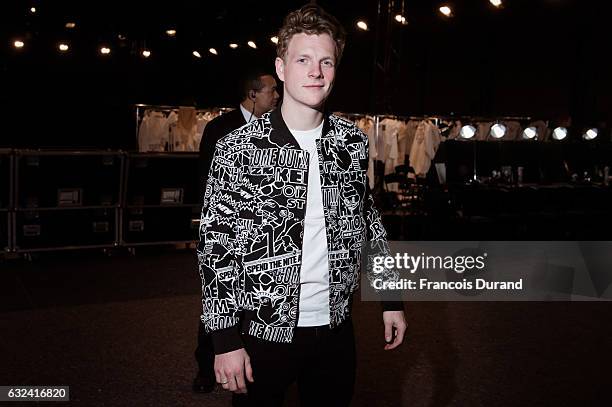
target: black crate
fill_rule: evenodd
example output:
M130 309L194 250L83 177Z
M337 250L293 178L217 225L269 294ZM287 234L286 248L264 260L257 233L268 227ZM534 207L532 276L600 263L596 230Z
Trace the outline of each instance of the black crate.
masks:
M119 153L91 152L35 152L17 151L16 160L17 181L16 185L17 195L17 208L43 208L66 207L118 206L120 202L120 193L123 155Z
M123 216L123 243L127 245L138 244L158 244L177 242L190 242L198 239L198 232L200 212L197 206L188 207L161 207L129 208L125 209Z
M0 210L0 251L8 251L10 247L9 246L9 221L10 213L6 210Z
M16 221L15 230L17 251L38 250L49 250L67 248L78 248L104 246L113 246L117 243L116 222L118 209L112 208L98 209L46 210L21 210L16 212Z
M11 189L12 179L11 156L9 150L0 150L0 209L7 209L12 206L11 203Z
M125 206L162 205L191 205L199 203L199 182L198 155L185 153L179 154L165 154L132 154L128 155L125 195Z

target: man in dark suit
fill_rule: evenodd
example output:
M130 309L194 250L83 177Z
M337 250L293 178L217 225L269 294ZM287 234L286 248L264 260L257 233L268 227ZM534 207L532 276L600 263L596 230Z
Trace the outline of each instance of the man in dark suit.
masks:
M279 98L276 81L273 75L268 73L257 72L248 75L244 81L242 91L243 100L239 104L238 108L228 113L223 114L217 117L207 124L204 130L199 149L200 151L200 197L202 198L214 152L216 143L219 139L234 130L253 120L259 118L262 114L275 108Z
M203 198L206 184L217 141L222 137L234 130L258 118L264 113L275 108L279 98L276 81L273 75L263 72L250 73L245 79L242 88L242 100L237 109L219 116L208 123L204 130L200 145L200 197ZM215 356L210 336L205 334L202 324L200 323L198 334L198 344L195 354L199 369L193 383L193 391L207 393L212 391L215 386L214 360Z

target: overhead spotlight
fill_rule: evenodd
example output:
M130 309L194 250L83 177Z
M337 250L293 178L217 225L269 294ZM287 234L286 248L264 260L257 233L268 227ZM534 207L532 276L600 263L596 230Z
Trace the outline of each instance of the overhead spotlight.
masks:
M167 31L166 29L166 34L171 37L174 37L176 34L177 33L175 29L168 29Z
M278 44L278 37L276 36L274 36L270 38L271 42L275 43L273 44Z
M30 10L31 13L36 13L37 11L38 10L34 7L31 7Z
M250 41L248 41L247 45L252 48L255 49L257 49L257 47L255 43L256 42Z
M216 49L214 48L209 48L209 52L214 55L218 55L218 53Z
M473 138L476 133L476 129L474 126L470 125L466 125L464 126L463 126L460 132L460 137L464 139L469 139Z
M368 30L368 25L363 21L358 21L357 24L356 24L359 29L366 31Z
M507 131L507 127L505 125L497 123L497 124L493 125L490 132L491 137L495 138L496 139L500 139L504 137Z
M590 141L595 139L598 137L598 133L599 133L597 128L592 128L588 130L587 130L583 136L584 140Z
M567 128L563 127L558 127L554 129L552 136L553 139L559 141L563 140L567 137L568 133L568 132Z
M498 8L502 6L502 0L489 0L490 2L493 6Z
M111 49L109 47L105 47L105 46L100 48L100 53L103 55L107 55L111 53Z
M142 56L146 58L149 58L151 55L151 51L147 49L146 49L142 51Z
M439 8L440 13L441 13L446 17L451 17L452 15L452 9L448 6L443 6Z
M202 57L200 53L197 51L195 49L192 53L192 55L199 59Z
M532 140L536 138L537 136L537 128L532 126L533 127L529 127L524 130L522 135L524 139Z
M68 44L62 43L61 42L58 46L58 49L62 52L66 52L70 49L69 48Z
M70 29L74 29L76 27L76 23L74 22L68 22L65 24L65 28Z
M395 17L395 19L397 22L402 24L405 25L407 24L407 20L406 19L403 15L399 14L398 13Z
M238 48L238 44L236 43L230 43L229 46L230 48L234 49Z
M15 40L13 44L15 48L19 49L23 48L25 44L24 43L24 42L20 40Z
M124 41L128 38L126 36L122 34L118 34L117 37L120 41Z

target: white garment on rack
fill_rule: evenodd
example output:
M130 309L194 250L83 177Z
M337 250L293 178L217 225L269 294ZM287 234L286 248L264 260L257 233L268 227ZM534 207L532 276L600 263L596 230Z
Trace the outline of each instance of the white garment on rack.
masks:
M170 125L170 138L172 145L171 151L186 151L190 152L198 150L199 145L193 145L197 130L197 117L195 107L180 107L179 110L176 121Z
M478 123L477 130L476 134L474 139L477 140L482 141L486 141L488 138L491 128L494 124L491 122L480 122L482 123Z
M138 136L139 152L160 151L165 151L167 143L169 142L169 121L163 112L150 110L147 110L140 125Z
M378 145L378 160L383 161L385 165L384 173L385 175L395 173L395 168L398 164L398 136L403 122L392 119L383 119L379 124L378 138L379 136Z
M502 123L507 127L506 134L503 139L509 141L520 140L522 135L522 129L520 123L516 121L507 121Z
M452 124L448 137L449 140L452 140L459 139L462 126L462 122L458 120L457 120L452 123Z
M416 133L419 122L414 120L411 120L403 125L398 136L398 150L399 164L407 164L406 160L406 156L409 156Z
M174 123L170 126L171 138L173 145L172 151L185 151L189 152L198 151L199 144L194 144L196 141L197 125L191 126L191 129L186 129L176 123Z
M427 174L442 138L441 137L439 129L434 124L427 120L421 122L418 126L410 154L410 165L414 170L416 175L423 177Z

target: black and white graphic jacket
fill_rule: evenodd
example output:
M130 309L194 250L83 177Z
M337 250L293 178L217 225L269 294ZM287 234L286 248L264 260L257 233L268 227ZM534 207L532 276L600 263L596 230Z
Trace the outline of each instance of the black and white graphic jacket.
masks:
M225 353L242 347L240 333L275 342L291 342L299 311L301 261L308 174L309 153L301 148L287 127L278 109L222 137L217 144L206 188L200 226L200 242L198 246L199 273L202 279L202 320L207 332L211 332L216 354ZM352 294L359 285L360 251L365 241L387 241L378 211L374 207L366 176L368 165L368 137L352 123L331 114L326 114L321 138L316 142L320 168L323 204L328 244L330 327L334 328L350 316ZM386 309L400 309L397 303L387 304Z

